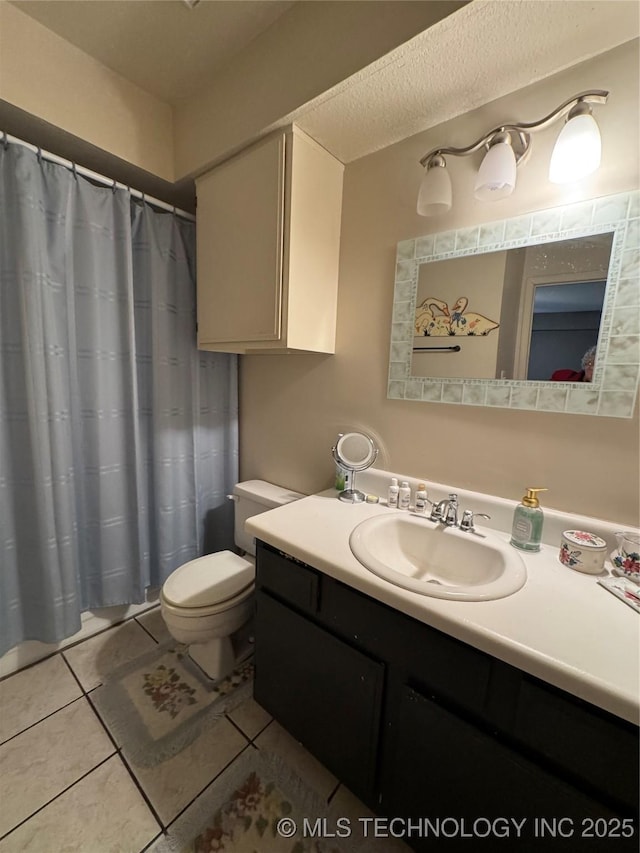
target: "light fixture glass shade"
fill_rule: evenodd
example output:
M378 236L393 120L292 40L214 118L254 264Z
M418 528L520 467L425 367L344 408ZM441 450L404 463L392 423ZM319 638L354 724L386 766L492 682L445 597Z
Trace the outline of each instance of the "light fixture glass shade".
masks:
M507 142L499 142L491 146L484 158L477 175L475 184L474 193L476 199L483 201L499 200L508 196L513 192L516 182L516 159L512 146Z
M420 187L417 206L417 213L422 216L431 216L446 213L452 208L452 189L450 176L445 166L436 165L431 167L427 167Z
M599 128L596 121L590 113L583 113L569 119L559 135L552 153L549 171L549 180L554 183L567 183L581 179L598 169L601 158L601 140Z

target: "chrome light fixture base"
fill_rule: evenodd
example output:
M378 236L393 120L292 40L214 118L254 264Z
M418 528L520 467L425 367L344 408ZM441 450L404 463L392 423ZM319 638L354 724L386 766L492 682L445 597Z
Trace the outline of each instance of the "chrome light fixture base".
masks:
M487 152L481 171L493 147L506 143L513 151L516 167L524 163L530 154L532 133L545 129L562 117L567 116L567 123L558 140L560 143L564 132L574 120L583 118L585 126L590 121L595 127L592 132L594 138L600 136L589 104L605 104L610 92L603 90L594 90L580 93L567 100L542 119L529 123L522 122L506 123L493 129L468 146L460 148L452 147L440 147L427 152L419 161L426 170L419 194L418 213L427 216L445 212L451 208L450 196L447 204L443 203L445 179L440 176L438 181L427 179L433 166L446 167L444 155L468 156L484 148ZM500 191L492 191L484 180L476 183L476 193L481 192L480 199L485 200L504 197L512 192L515 186L515 178L510 170L508 179L504 170L503 175L488 183L502 186ZM486 167L487 171L494 160L502 160L502 170L510 169L508 152L503 149L503 157L494 152ZM590 171L594 170L599 162L599 149L595 141L587 143L593 147L593 154L588 158ZM562 171L563 165L556 170L556 183L577 179L571 176L575 170ZM579 178L591 172L582 170ZM431 196L432 184L437 192ZM447 173L446 181L451 182ZM565 138L570 135L567 131Z

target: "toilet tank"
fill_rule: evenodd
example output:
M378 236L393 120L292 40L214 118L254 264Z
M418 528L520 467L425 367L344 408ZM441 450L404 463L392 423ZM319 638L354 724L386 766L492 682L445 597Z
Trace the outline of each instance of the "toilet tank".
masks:
M305 497L305 495L287 489L261 480L251 480L238 483L233 490L233 498L235 505L234 539L237 546L248 554L255 555L255 538L245 532L244 526L246 520L252 516Z

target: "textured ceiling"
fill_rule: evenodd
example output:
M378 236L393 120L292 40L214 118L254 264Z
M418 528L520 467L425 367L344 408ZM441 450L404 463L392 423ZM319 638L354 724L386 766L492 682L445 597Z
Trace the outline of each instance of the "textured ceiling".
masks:
M609 50L640 35L640 4L636 2L565 0L475 0L288 117L345 163L347 163L453 118ZM511 116L513 120L532 120L528 117Z

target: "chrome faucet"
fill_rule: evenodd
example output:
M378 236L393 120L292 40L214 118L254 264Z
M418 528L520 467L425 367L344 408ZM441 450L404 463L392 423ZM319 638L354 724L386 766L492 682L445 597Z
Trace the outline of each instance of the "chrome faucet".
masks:
M447 526L458 526L458 495L452 492L447 499L442 500L433 506L430 517L432 521L440 522Z
M442 524L447 527L455 527L464 532L476 533L474 522L475 518L481 517L488 519L492 517L484 513L474 512L467 510L463 512L461 521L458 521L458 514L459 510L458 497L457 493L451 493L447 498L436 503L429 501L432 505L430 520Z

